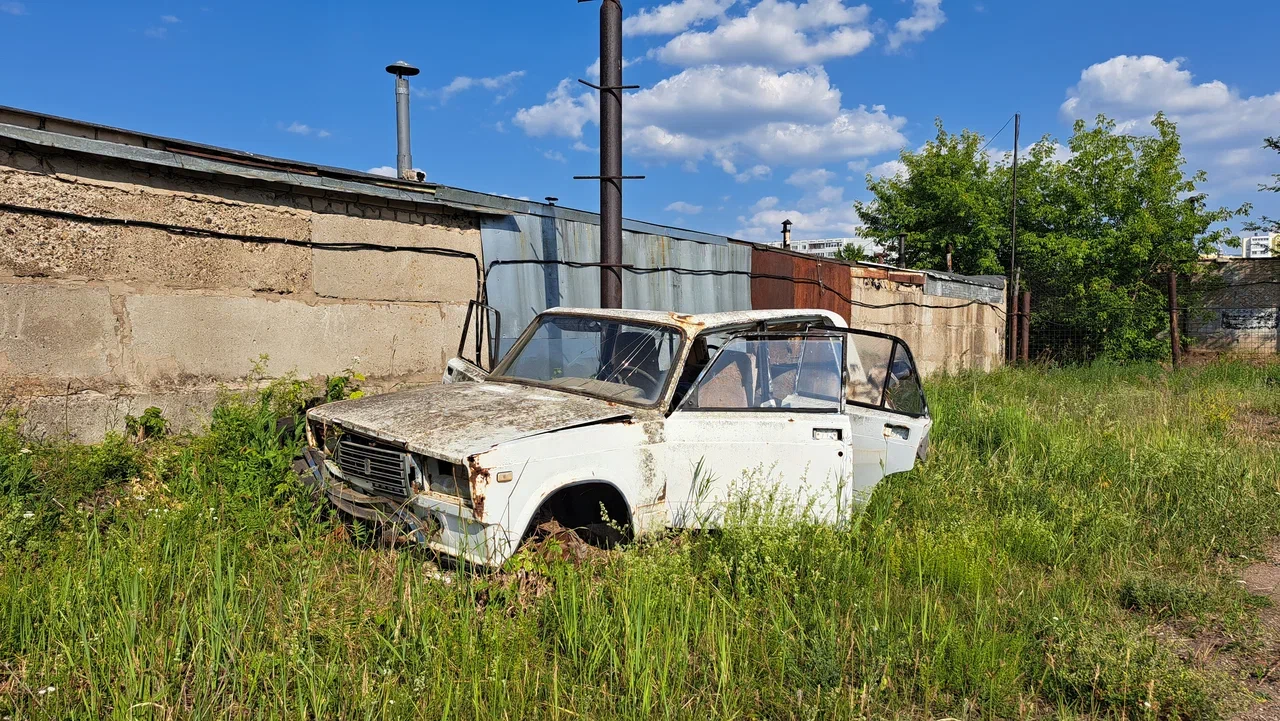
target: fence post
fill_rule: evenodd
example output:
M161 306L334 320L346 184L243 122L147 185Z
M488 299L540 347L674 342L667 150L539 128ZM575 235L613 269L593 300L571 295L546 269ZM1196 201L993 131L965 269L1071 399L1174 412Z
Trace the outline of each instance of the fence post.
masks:
M1021 295L1020 326L1019 336L1020 346L1020 354L1021 360L1025 363L1030 361L1030 337L1031 291L1023 291Z
M1181 347L1178 317L1177 276L1175 270L1169 270L1168 275L1168 292L1170 331L1172 358L1172 364L1174 368L1179 368L1181 361Z

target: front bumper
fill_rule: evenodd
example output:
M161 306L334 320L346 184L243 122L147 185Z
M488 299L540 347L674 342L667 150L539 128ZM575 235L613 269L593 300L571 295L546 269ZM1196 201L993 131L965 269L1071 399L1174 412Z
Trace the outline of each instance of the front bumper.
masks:
M345 514L373 523L381 540L392 542L406 542L424 546L445 555L484 565L499 565L510 553L511 540L501 525L478 523L472 509L458 502L423 494L400 500L367 493L344 480L336 466L326 461L324 452L309 446L302 455L306 468L302 476L306 483L321 492L333 507Z

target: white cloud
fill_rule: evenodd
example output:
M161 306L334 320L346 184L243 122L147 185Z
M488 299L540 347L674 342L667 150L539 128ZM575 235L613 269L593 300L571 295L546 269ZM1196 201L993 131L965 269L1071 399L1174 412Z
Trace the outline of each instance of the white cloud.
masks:
M835 174L822 168L817 168L813 169L803 169L795 171L785 182L788 184L801 188L820 188L828 185L831 181L835 179Z
M278 123L278 127L286 132L303 136L322 138L330 137L331 133L324 129L314 128L305 124L295 121L286 127L283 123Z
M750 158L754 164L791 164L830 159L841 160L896 149L906 142L900 131L906 119L888 115L883 106L842 109L840 91L832 86L824 69L817 67L781 73L759 66L726 67L715 65L687 69L647 89L628 95L624 101L626 126L624 141L629 152L643 156L680 161L710 158L727 173L736 175L738 159ZM572 85L567 79L548 95L547 103L519 110L514 121L532 136L555 135L581 139L585 124L598 122L595 93L572 93Z
M165 27L158 27L148 27L143 32L144 36L154 39L165 39L169 30Z
M897 22L888 36L889 50L899 50L905 43L918 42L927 34L935 30L945 22L946 16L941 7L942 0L914 0L912 15Z
M561 163L567 163L567 158L560 151L554 150L545 151L543 155L546 159Z
M1068 99L1061 105L1061 115L1067 120L1081 118L1090 119L1098 113L1105 113L1137 130L1156 112L1163 110L1176 122L1185 137L1192 140L1214 141L1242 137L1262 137L1280 125L1280 92L1259 96L1242 97L1240 93L1219 80L1196 84L1190 71L1183 68L1184 59L1166 60L1156 56L1118 56L1084 69L1078 84L1068 91Z
M841 93L833 87L825 70L817 67L778 74L764 67L744 66L728 67L713 65L685 70L625 99L624 104L629 121L637 126L658 125L671 131L706 136L726 128L754 126L769 121L819 122L836 116L840 111Z
M854 237L859 235L862 227L861 220L851 205L841 205L820 207L810 211L802 210L797 207L787 208L776 207L758 211L749 216L739 216L738 221L740 226L733 236L749 240L777 240L782 221L791 220L793 224L792 233L794 240L841 237Z
M566 78L552 91L547 94L547 102L541 105L520 109L514 117L514 122L532 136L539 137L549 135L556 135L574 138L582 138L582 127L589 122L598 122L598 100L592 92L584 92L574 95L571 91L576 86Z
M181 22L177 16L173 15L165 15L160 18L162 22L170 24L176 24Z
M0 2L0 13L18 16L26 14L26 8L24 4L20 2Z
M722 15L727 8L734 4L736 0L681 0L652 8L643 9L638 13L623 20L623 33L628 36L649 35L673 35L684 31L707 20Z
M677 201L666 206L665 210L683 215L696 215L702 212L704 206L696 205L683 201Z
M852 237L859 234L861 221L852 205L844 202L844 188L830 184L837 175L822 168L797 170L785 182L803 190L802 196L793 204L783 206L776 196L763 197L748 209L748 215L738 217L740 227L734 235L751 240L776 240L783 220L791 220L793 224L793 237L798 240L837 237Z
M749 63L779 67L796 67L823 62L830 59L856 55L872 44L875 35L864 25L870 12L866 5L846 6L844 0L812 0L799 4L777 0L761 0L744 15L723 21L712 31L685 31L651 53L661 61L675 65L692 66L713 63Z
M874 178L893 177L893 176L905 178L909 175L909 171L906 165L899 160L895 159L881 163L870 168L867 172Z
M772 174L771 168L762 164L758 164L742 172L735 175L735 182L744 183L756 180L768 179Z
M767 196L760 199L752 205L750 210L754 213L775 208L780 202L776 196Z
M467 76L457 76L446 86L436 91L428 90L417 91L420 96L437 98L442 105L448 102L451 97L465 91L478 87L495 93L495 102L499 102L509 96L514 89L515 82L526 74L524 70L519 70L492 77L475 78Z

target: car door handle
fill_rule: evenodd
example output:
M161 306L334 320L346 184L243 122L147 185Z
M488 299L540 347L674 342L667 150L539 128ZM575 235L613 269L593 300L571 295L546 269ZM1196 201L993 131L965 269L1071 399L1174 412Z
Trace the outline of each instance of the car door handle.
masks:
M886 439L895 438L902 440L909 440L910 436L910 428L906 426L894 424L885 424L884 429L884 435Z

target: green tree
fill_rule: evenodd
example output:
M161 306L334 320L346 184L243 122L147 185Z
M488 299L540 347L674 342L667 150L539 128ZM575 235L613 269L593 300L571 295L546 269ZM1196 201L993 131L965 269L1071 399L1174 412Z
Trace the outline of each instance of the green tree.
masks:
M1200 254L1232 241L1230 230L1220 225L1242 211L1211 207L1198 187L1206 181L1204 171L1187 174L1176 125L1162 114L1155 115L1149 134L1120 133L1114 121L1100 115L1092 126L1077 120L1068 144L1069 159L1055 160L1056 143L1047 136L1031 147L1017 169L1018 261L1024 283L1034 294L1033 343L1058 357L1156 358L1167 352L1167 342L1159 337L1166 323L1162 277L1169 269L1186 275L1196 271ZM937 137L919 151L903 151L900 157L909 172L899 176L867 181L875 199L855 206L872 236L883 239L906 232L908 264L943 270L947 245L954 246L954 266L960 273L1008 273L1012 169L1010 164L989 159L982 136L966 131L950 135L939 121Z
M900 235L905 235L906 258L898 260L907 266L944 269L947 244L955 246L955 270L962 273L979 274L1004 272L998 252L1007 245L1007 207L1002 210L997 181L989 157L982 152L983 137L966 130L957 135L948 133L938 119L936 137L918 151L903 150L899 157L906 172L877 179L867 176L868 189L876 196L871 202L856 202L855 207L865 227L864 233L884 247L895 249Z
M851 243L845 245L838 250L836 254L837 259L852 263L863 262L869 260L869 255L865 247L858 244Z

